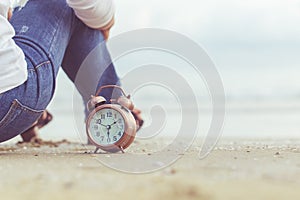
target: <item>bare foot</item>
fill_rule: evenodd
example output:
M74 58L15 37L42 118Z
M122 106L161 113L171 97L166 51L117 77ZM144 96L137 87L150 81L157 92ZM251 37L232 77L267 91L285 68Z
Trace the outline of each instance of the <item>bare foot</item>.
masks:
M49 123L51 120L52 122L53 117L48 111L44 111L43 113L36 123L30 128L21 134L21 136L23 140L23 142L31 142L33 139L38 138L39 129L43 127Z

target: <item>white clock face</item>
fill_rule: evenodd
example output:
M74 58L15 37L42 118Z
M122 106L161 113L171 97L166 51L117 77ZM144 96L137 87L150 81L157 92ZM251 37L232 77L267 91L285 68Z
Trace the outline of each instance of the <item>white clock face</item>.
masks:
M102 145L110 145L116 143L123 135L125 127L125 124L124 119L121 114L117 111L113 109L108 108L104 108L96 112L93 116L90 121L89 127L91 139L92 138L97 144Z

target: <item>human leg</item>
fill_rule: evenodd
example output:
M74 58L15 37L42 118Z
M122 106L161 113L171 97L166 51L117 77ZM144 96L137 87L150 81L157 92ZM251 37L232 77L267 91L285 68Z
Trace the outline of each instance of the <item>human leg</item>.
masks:
M0 142L5 141L27 130L42 114L52 98L55 87L55 79L65 51L72 34L75 15L71 8L69 8L64 0L51 0L47 1L39 0L30 0L26 6L21 11L15 12L11 20L11 23L15 29L16 35L14 39L16 43L24 52L27 64L28 78L26 82L18 87L4 93L0 97L1 104L0 113Z
M120 81L117 75L106 45L106 43L102 34L100 31L92 29L88 27L80 21L79 21L73 34L71 38L64 57L62 65L63 69L71 80L72 80L82 96L85 102L87 102L92 94L93 96L98 88L104 85L119 85ZM104 91L99 95L104 96L108 101L111 97L113 92L112 88Z
M84 106L92 94L93 96L97 90L102 86L107 85L120 85L120 81L117 75L106 45L103 35L100 31L91 29L81 22L79 22L76 26L74 33L71 38L63 60L62 67L68 76L74 83L84 100ZM101 91L100 95L104 97L107 101L112 98L116 98L121 95L120 91L111 88ZM141 116L141 111L135 108L132 112L136 121L138 129L142 126L144 121ZM89 112L85 109L86 116Z

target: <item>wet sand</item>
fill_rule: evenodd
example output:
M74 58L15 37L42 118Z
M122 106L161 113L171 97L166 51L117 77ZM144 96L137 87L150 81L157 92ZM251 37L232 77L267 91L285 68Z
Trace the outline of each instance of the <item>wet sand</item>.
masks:
M57 199L81 199L171 199L226 200L239 199L260 200L300 199L300 139L271 141L263 140L222 139L215 150L204 160L199 160L197 156L199 149L200 141L195 142L193 146L173 165L153 173L137 175L122 173L111 169L101 164L95 157L102 156L109 157L109 154L90 154L94 147L87 147L79 143L72 143L67 141L53 142L42 142L35 144L10 144L0 145L0 167L1 171L0 180L0 189L1 199ZM137 142L128 151L133 152L138 151L142 148L146 157L152 154L145 152L149 148L156 148L159 143L154 144L145 142ZM118 156L127 157L129 163L132 155L127 153Z

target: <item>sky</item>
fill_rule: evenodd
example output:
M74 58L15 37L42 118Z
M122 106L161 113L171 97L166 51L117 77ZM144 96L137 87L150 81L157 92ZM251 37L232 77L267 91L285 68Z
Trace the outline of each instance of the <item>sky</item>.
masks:
M224 51L246 53L253 51L271 51L276 54L283 54L279 49L283 48L287 54L290 53L294 54L295 52L300 50L300 0L243 0L189 0L185 1L171 0L166 0L162 1L156 0L149 1L131 0L124 1L120 0L115 1L117 9L116 25L112 32L116 34L126 31L146 27L156 27L174 30L186 35L203 45L206 49L217 56L224 53Z
M185 35L195 41L204 48L215 63L223 79L227 92L228 96L237 96L247 94L251 96L259 96L272 97L276 96L287 97L298 95L300 94L299 68L300 62L299 56L300 50L300 0L199 0L188 0L184 1L172 0L166 0L162 1L156 0L149 1L131 0L115 0L117 10L115 27L112 30L112 36L131 30L142 28L160 28L172 30Z
M162 1L156 0L149 1L131 0L124 1L120 0L115 0L117 10L116 25L113 31L114 34L133 29L147 27L156 27L174 30L187 35L200 42L206 44L214 44L219 46L221 44L229 44L233 48L240 45L245 47L256 44L261 45L277 42L291 45L290 43L300 42L300 28L299 24L300 20L300 0L242 0L189 0L185 1L171 0L166 0Z

